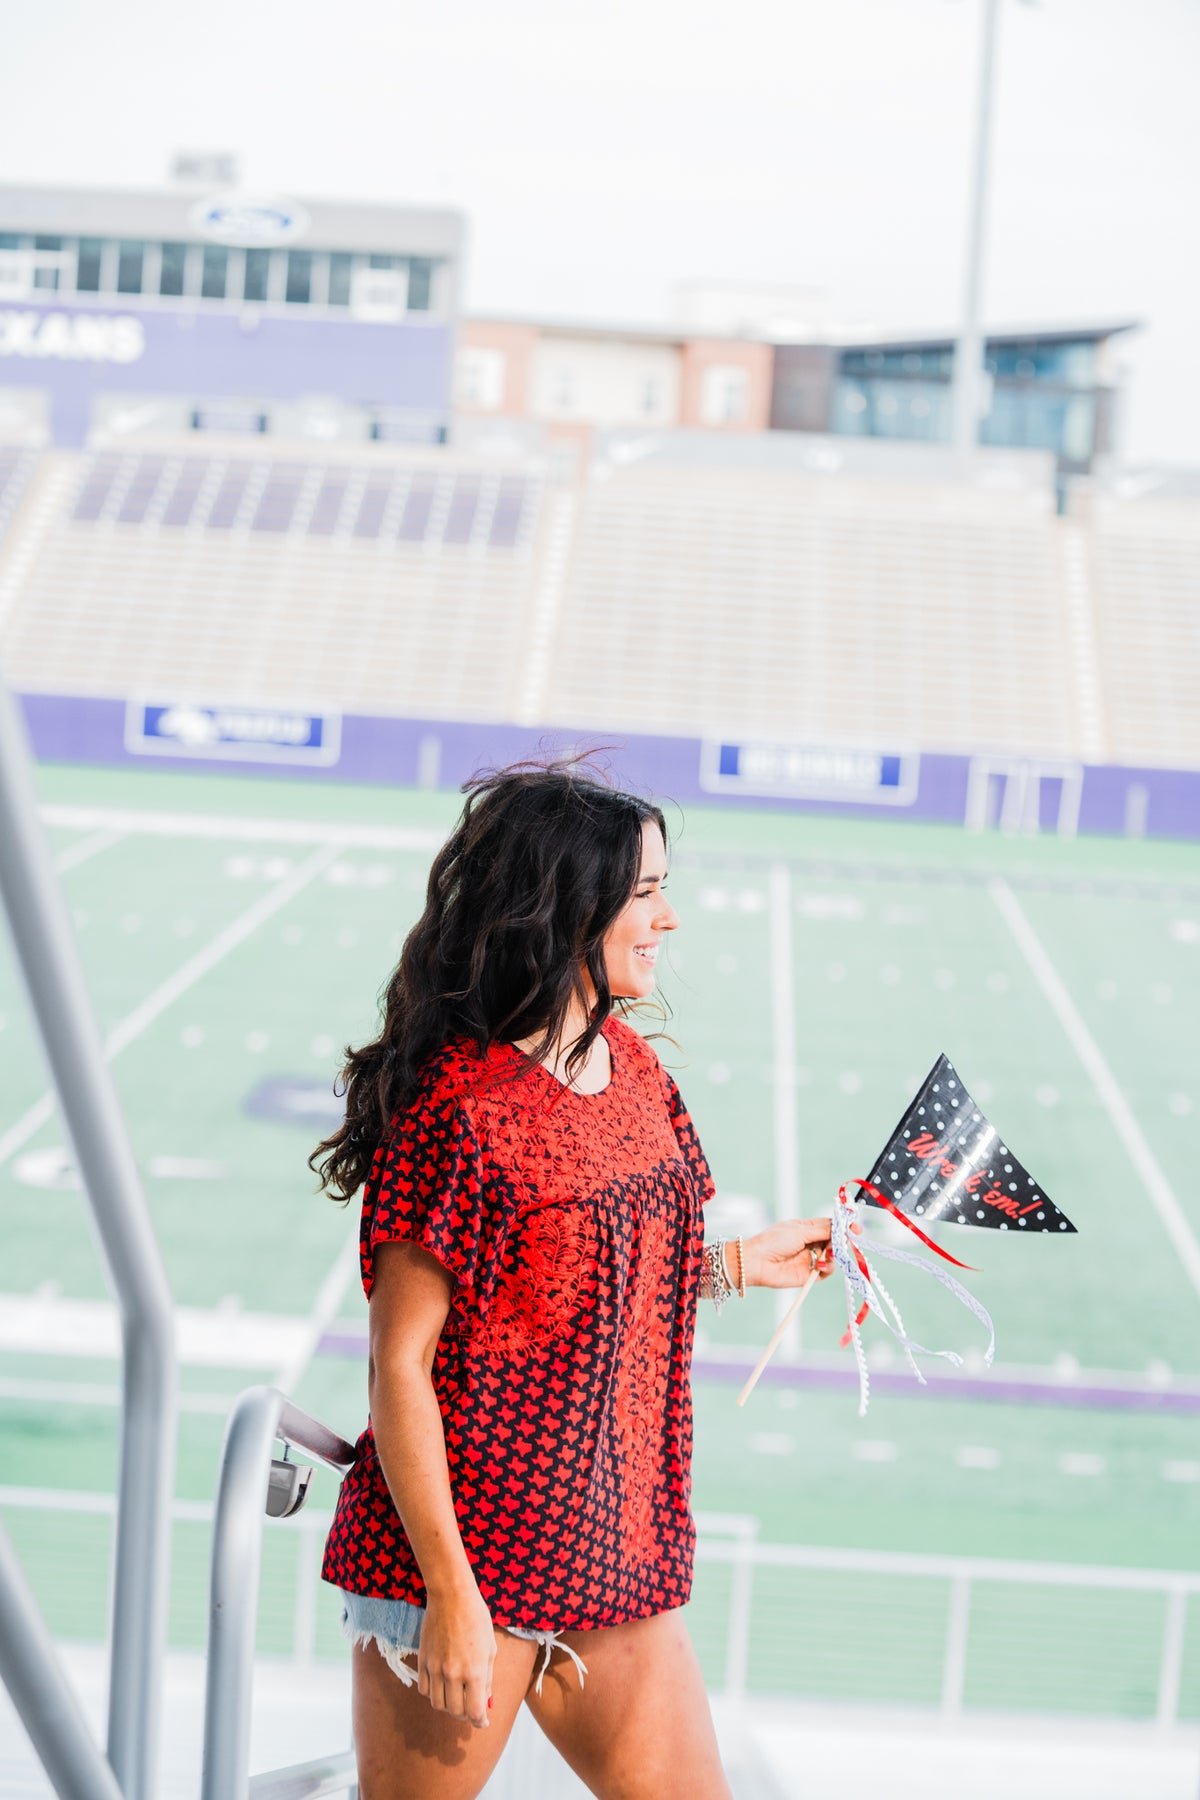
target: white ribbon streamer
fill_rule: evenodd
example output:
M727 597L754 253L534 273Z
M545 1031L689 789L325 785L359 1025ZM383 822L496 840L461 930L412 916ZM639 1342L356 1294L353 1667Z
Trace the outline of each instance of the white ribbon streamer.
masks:
M898 1308L874 1269L870 1257L879 1257L916 1268L939 1282L984 1324L990 1336L984 1360L989 1367L994 1357L995 1335L992 1320L985 1307L959 1282L946 1271L908 1251L874 1244L869 1257L861 1241L855 1243L849 1231L863 1203L846 1199L833 1208L831 1240L833 1256L844 1277L849 1311L849 1331L859 1373L860 1389L859 1417L865 1416L869 1400L869 1372L857 1317L863 1305L869 1306L898 1341L917 1380L925 1385L925 1377L916 1361L916 1354L936 1356L962 1367L963 1358L955 1351L929 1349L907 1334ZM858 1256L866 1266L866 1274L860 1269Z

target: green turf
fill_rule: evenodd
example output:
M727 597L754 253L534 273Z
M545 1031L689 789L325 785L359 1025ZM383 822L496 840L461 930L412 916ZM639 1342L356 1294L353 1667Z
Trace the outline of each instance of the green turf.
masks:
M661 978L679 1048L663 1047L699 1125L725 1203L770 1218L778 1203L776 1042L792 1040L799 1210L827 1212L839 1182L864 1173L934 1055L944 1048L1026 1163L1080 1228L1077 1238L971 1236L972 1285L996 1317L999 1365L1200 1377L1197 1295L1073 1045L1034 979L987 883L1008 882L1119 1083L1194 1233L1200 1234L1192 1155L1200 1102L1194 1022L1200 1002L1200 851L1190 845L972 836L947 828L696 808L681 822L670 889L683 922ZM376 995L420 902L428 850L348 849L163 1011L112 1063L173 1291L180 1305L306 1316L354 1222L317 1194L305 1162L314 1130L248 1116L244 1099L266 1076L332 1083L341 1046L373 1030ZM928 1391L876 1395L864 1423L851 1393L763 1387L740 1412L729 1384L698 1384L695 1504L757 1517L764 1541L1196 1569L1200 1483L1185 1476L1200 1454L1195 1415L969 1402ZM61 876L101 1028L109 1032L319 846L130 833ZM457 806L453 795L201 775L42 768L38 782L50 805L444 831ZM99 1300L109 1291L79 1193L22 1180L27 1158L64 1142L53 1118L0 1167L0 1291ZM5 1484L110 1491L117 1457L113 1407L5 1397L0 1388ZM103 1520L7 1512L56 1630L93 1637L102 1629L107 1536ZM2 1132L39 1099L46 1078L8 946L0 940ZM364 1371L356 1360L320 1355L302 1375L296 1398L352 1437L364 1423ZM907 1316L921 1340L979 1352L979 1326L930 1284L897 1277ZM975 1704L986 1652L1043 1629L1023 1597L989 1595L971 1616L980 1647L967 1683ZM0 1352L0 1382L117 1383L112 1359ZM222 1418L190 1412L182 1418L177 1491L188 1500L211 1497ZM772 1329L772 1300L761 1295L702 1320L703 1345L721 1353L760 1345ZM171 1615L175 1642L200 1641L205 1528L190 1525ZM265 1573L263 1643L287 1650L293 1541L279 1534ZM707 1567L698 1582L695 1628L711 1673L724 1655L723 1569ZM1148 1650L1095 1688L1101 1710L1146 1711ZM184 1390L225 1397L278 1371L248 1361L242 1368L184 1366ZM834 1356L842 1320L831 1283L802 1315L805 1353ZM940 1642L946 1598L933 1591L897 1615L897 1655L912 1632ZM1134 1644L1157 1644L1153 1600L1119 1615ZM216 1181L153 1172L164 1156L219 1163ZM1189 1628L1184 1688L1200 1710L1200 1622ZM1054 1613L1066 1638L1099 1629L1082 1605ZM788 994L774 956L783 906L794 977ZM334 1308L340 1322L363 1322L365 1303L353 1283ZM337 1625L324 1598L318 1612L318 1649L332 1649ZM84 840L92 826L54 825L56 853ZM758 1577L765 1620L791 1589ZM990 1703L1016 1704L999 1678Z

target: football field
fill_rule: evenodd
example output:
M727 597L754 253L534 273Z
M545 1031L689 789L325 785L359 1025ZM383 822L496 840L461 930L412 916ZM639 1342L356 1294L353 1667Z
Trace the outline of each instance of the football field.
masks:
M771 1295L702 1312L696 1371L696 1508L755 1521L761 1542L1175 1570L1200 1568L1200 1200L1193 1171L1200 1110L1200 852L1193 845L1018 838L778 813L692 810L676 816L670 892L682 920L659 979L673 1013L663 1053L691 1106L718 1182L717 1229L750 1231L773 1217L827 1212L840 1184L866 1172L937 1053L944 1050L1019 1157L1079 1229L1062 1237L943 1228L940 1241L979 1272L964 1277L996 1321L997 1364L985 1371L979 1324L931 1282L899 1269L890 1284L917 1339L964 1354L961 1372L934 1361L922 1389L869 1321L873 1400L860 1421L840 1283L828 1282L802 1311L800 1332L742 1411L736 1389L774 1325ZM177 1486L181 1505L171 1641L203 1642L206 1520L228 1401L249 1383L272 1380L350 1439L365 1422L364 1305L352 1251L358 1219L317 1194L304 1159L335 1113L331 1087L341 1047L375 1034L376 998L421 901L430 855L456 812L457 796L283 781L49 767L38 772L47 827L178 1307L183 1396ZM114 1313L7 939L0 936L0 1506L56 1633L81 1640L104 1633L119 1381ZM292 1571L319 1537L268 1533L261 1637L267 1650L290 1645ZM824 1575L793 1595L783 1579L760 1597L765 1614L811 1603L835 1630L842 1599ZM1190 1619L1180 1709L1200 1717L1200 1618ZM817 1676L750 1659L752 1685L822 1691ZM332 1601L318 1597L316 1650L337 1649ZM1006 1643L1002 1595L977 1627ZM866 1225L888 1242L899 1229L872 1211ZM314 1512L331 1501L332 1478L319 1478ZM1130 1707L1100 1683L1091 1703Z

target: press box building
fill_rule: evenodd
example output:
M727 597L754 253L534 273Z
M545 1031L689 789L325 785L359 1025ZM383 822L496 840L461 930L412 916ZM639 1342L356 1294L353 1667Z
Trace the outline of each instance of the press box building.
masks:
M130 191L0 186L0 428L64 446L83 445L92 433L206 429L407 442L440 442L448 430L453 347L464 233L462 217L452 210L282 198L242 192Z

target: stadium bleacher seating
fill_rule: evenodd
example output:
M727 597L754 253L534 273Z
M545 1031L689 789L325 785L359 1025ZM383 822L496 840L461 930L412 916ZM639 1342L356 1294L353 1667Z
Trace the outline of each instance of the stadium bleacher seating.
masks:
M363 460L246 453L235 451L101 453L83 461L61 515L47 527L32 567L3 627L5 658L17 683L33 690L123 695L135 691L297 704L316 700L362 711L487 719L506 716L518 673L519 630L542 485L537 469L485 468L388 450Z
M554 706L570 721L698 732L713 730L820 741L870 740L949 750L989 747L1068 752L1073 720L1059 703L1067 651L1053 524L1044 497L979 495L950 485L803 474L634 467L589 489L549 688Z
M14 514L37 461L37 451L25 446L0 444L0 539L4 533Z
M0 651L10 680L26 691L313 704L366 713L699 734L711 733L1188 767L1200 763L1200 506L1192 495L1123 497L1115 487L1062 520L1040 461L993 452L967 473L930 446L847 445L774 432L741 442L683 433L599 448L583 472L567 472L532 451L506 455L384 446L321 447L194 435L78 454L0 446L0 523L22 547L0 570Z
M1200 501L1170 498L1130 499L1106 498L1097 503L1091 535L1097 640L1109 713L1111 760L1166 766L1200 763Z

